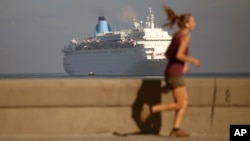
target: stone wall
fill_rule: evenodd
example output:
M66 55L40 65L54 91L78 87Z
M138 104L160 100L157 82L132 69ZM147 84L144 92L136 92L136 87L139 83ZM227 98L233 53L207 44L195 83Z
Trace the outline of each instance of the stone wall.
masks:
M160 79L104 79L98 78L80 79L69 79L0 79L0 135L18 135L37 134L41 135L52 134L67 134L72 135L105 133L116 132L126 134L140 132L144 133L167 134L172 127L174 112L165 112L156 114L150 119L148 123L142 124L138 121L142 103L146 102L152 105L163 102L170 102L173 100L170 92L166 92L164 85L164 81ZM229 135L229 124L250 124L250 78L186 78L185 80L188 90L190 103L185 116L182 127L193 134L208 134Z

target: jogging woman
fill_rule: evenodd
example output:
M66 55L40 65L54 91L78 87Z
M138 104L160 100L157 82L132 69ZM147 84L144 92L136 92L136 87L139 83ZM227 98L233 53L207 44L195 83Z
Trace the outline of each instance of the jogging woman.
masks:
M173 36L172 41L167 50L165 54L168 61L166 68L164 73L167 86L171 89L174 100L174 103L164 103L157 105L151 106L145 103L142 108L141 117L141 122L145 122L152 114L159 112L173 110L175 111L175 115L174 119L173 128L168 136L173 137L187 137L190 135L184 131L180 128L186 109L188 105L188 97L187 90L185 84L183 80L183 73L188 72L188 67L187 63L191 63L197 66L201 65L199 59L189 56L189 49L190 33L194 30L196 23L194 17L189 13L182 14L178 16L174 11L163 4L163 8L166 13L168 17L167 23L165 25L170 27L170 28L177 24L179 29Z

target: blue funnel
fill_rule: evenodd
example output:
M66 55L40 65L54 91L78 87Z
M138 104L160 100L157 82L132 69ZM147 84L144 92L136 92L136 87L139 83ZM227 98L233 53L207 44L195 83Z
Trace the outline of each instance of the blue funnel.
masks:
M96 33L106 33L111 32L111 27L107 22L105 17L100 17L99 16L98 23L96 26Z

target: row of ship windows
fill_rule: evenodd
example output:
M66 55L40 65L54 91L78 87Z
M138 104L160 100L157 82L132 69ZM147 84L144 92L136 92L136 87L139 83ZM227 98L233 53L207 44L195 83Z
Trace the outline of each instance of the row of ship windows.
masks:
M161 41L171 41L171 39L167 39L163 40L144 40L147 41L151 42L155 42L158 41L156 42Z
M77 51L82 50L94 50L107 49L111 49L126 48L132 48L136 47L136 45L126 46L122 46L108 45L110 46L102 47L97 46L95 47L78 47L78 49L76 49Z

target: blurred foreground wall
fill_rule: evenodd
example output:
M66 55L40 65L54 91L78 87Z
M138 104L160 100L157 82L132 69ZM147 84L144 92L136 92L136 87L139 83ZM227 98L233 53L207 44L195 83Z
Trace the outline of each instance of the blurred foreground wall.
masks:
M38 135L54 134L57 135L70 135L93 134L117 132L122 134L137 133L168 134L172 127L174 112L166 112L155 114L144 124L139 123L139 117L141 109L141 105L146 102L152 105L164 102L169 102L173 101L171 93L166 92L164 81L159 79L104 79L96 78L80 79L0 79L0 135ZM186 78L185 80L189 93L190 103L184 119L182 128L193 134L202 134L225 135L229 135L229 124L250 124L250 78Z

